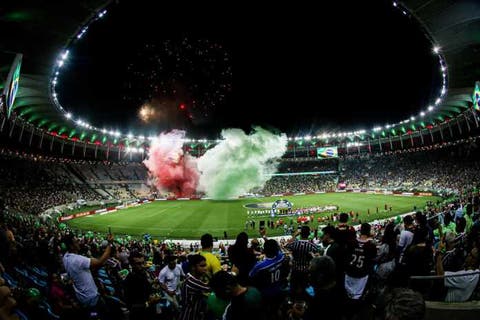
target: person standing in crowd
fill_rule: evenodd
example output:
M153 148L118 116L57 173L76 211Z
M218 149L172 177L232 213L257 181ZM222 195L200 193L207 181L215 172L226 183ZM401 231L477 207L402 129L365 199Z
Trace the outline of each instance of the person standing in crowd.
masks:
M179 320L204 320L206 315L206 309L207 297L211 290L206 281L207 269L207 263L206 258L202 255L196 254L188 257L190 267L190 271L187 275L185 280L182 285L181 289L181 293L183 308L180 315Z
M274 314L285 298L287 293L288 283L287 278L290 270L289 259L281 252L277 241L270 239L265 241L264 248L265 259L256 263L249 273L251 284L257 288L261 293L267 308L269 310L268 314Z
M185 277L183 270L180 265L177 264L177 258L174 256L168 256L166 260L167 264L160 272L158 278L159 283L163 290L167 293L167 297L171 302L176 310L179 310L180 281Z
M339 218L339 222L336 228L336 233L338 241L339 244L346 249L354 246L356 241L356 234L355 229L351 226L348 225L348 221L349 217L347 213L340 213Z
M125 301L129 307L130 311L130 317L133 319L153 319L154 317L155 311L152 304L158 300L152 293L152 285L146 272L144 255L137 251L133 251L130 255L129 260L132 268L125 281L124 287L125 289Z
M248 235L244 232L240 232L237 236L235 244L229 246L228 251L228 255L229 259L232 264L232 271L236 272L237 278L240 284L246 285L248 280L248 273L255 264L256 262L256 258L252 248L248 248Z
M205 257L207 266L207 270L206 275L208 281L212 278L213 274L221 270L221 264L219 259L212 253L213 247L213 239L212 235L207 233L207 234L202 235L201 240L201 244L202 248L201 255Z
M404 228L405 229L401 231L397 250L398 250L399 254L398 255L398 260L401 264L403 257L403 256L407 248L412 244L414 235L414 229L413 220L412 216L408 215L403 218Z
M292 263L291 284L291 290L293 295L301 295L307 286L308 273L310 261L319 251L319 247L308 240L310 233L310 228L307 226L302 226L300 230L300 239L295 239L298 234L298 229L292 237L292 241L285 246L286 249L292 252L293 259Z
M242 320L249 319L262 320L266 319L264 312L266 311L265 307L262 303L262 297L259 291L254 287L246 287L239 284L235 276L225 271L218 271L211 280L211 285L217 297L230 302L227 306L222 319L229 320ZM272 319L271 314L267 319Z
M345 248L338 243L337 238L337 229L330 225L329 225L322 229L323 235L322 240L322 244L324 248L323 255L331 257L335 263L336 273L337 279L337 283L343 283L344 266L344 262Z
M480 275L479 276L480 270L479 239L476 239L475 244L465 259L465 264L463 270L453 271L444 271L443 262L443 252L445 248L445 244L442 242L439 246L436 258L436 269L437 275L444 276L444 285L447 289L447 293L445 299L446 302L463 302L469 300L476 287L478 286Z
M356 241L356 245L349 252L347 250L344 286L348 298L348 302L352 307L348 312L356 312L360 313L365 312L364 308L365 306L364 299L367 293L367 288L370 276L373 272L374 260L376 256L377 248L371 237L371 226L367 223L362 223L360 230L360 236Z
M419 293L407 288L394 288L385 294L382 300L382 302L377 311L378 315L377 319L394 320L421 320L425 319L426 311L426 305L423 296Z
M314 296L310 299L304 319L317 319L320 314L326 319L342 319L342 307L344 298L342 284L336 282L337 277L335 263L331 257L327 256L313 258L310 263L309 274L310 283L313 288Z
M67 273L72 280L76 296L81 305L86 308L93 308L97 306L100 296L92 275L91 270L97 269L104 265L110 256L111 252L113 238L112 234L108 236L108 240L109 244L106 246L105 250L100 258L89 258L79 254L80 250L80 245L78 239L72 234L68 234L62 239L67 248L67 251L63 257L63 264Z

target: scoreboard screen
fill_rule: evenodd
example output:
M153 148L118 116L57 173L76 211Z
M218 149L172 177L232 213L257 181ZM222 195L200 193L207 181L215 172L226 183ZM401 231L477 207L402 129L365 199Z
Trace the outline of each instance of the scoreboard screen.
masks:
M336 146L332 147L327 147L317 148L317 158L323 159L321 158L337 158L338 156L338 150Z

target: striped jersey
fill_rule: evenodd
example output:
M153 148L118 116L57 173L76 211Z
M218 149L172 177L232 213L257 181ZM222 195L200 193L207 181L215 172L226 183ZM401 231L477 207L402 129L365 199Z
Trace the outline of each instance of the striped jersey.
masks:
M209 286L204 282L196 278L189 272L182 286L181 291L181 295L184 306L179 319L182 320L201 320L205 318L207 295L211 290Z
M319 247L313 243L307 240L296 240L288 244L285 247L292 252L293 259L292 270L299 272L308 272L311 259L312 259L313 255L319 251Z

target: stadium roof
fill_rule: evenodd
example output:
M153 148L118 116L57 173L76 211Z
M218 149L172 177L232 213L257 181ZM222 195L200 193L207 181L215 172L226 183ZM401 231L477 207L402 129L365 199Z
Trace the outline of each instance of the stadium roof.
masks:
M92 142L97 139L103 143L109 139L124 140L131 139L124 133L92 131L89 124L75 122L67 118L60 106L55 104L51 89L55 68L59 61L59 57L65 52L65 46L81 34L84 27L99 16L111 1L107 0L55 1L33 1L21 0L8 3L1 11L2 40L0 44L0 76L3 81L16 53L23 53L23 60L20 87L14 107L16 112L25 120L36 126L60 135L65 134L70 138L87 139ZM375 135L395 135L445 122L470 108L474 82L480 78L480 2L475 0L407 0L402 2L391 2L407 15L411 15L419 20L446 62L445 71L448 79L446 97L436 105L419 111L419 115L395 124L375 129L365 128L368 132L359 132Z

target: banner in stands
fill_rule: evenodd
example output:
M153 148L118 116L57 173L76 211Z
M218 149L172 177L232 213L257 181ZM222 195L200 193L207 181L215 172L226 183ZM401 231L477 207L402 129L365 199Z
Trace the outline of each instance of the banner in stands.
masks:
M475 89L472 98L473 106L475 110L480 111L480 81L476 81L475 85Z
M317 158L337 158L338 156L338 150L336 146L334 147L325 147L317 148Z
M10 117L14 104L16 94L18 90L20 77L20 72L22 60L22 54L17 54L10 69L9 73L4 86L5 106L7 114L7 117Z

